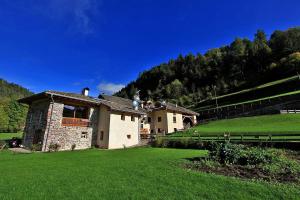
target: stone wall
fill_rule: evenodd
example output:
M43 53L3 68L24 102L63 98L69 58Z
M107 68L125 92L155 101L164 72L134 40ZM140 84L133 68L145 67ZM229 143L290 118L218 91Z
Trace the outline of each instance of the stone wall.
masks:
M35 142L38 143L42 144L43 142L44 134L46 129L48 112L49 106L49 101L47 100L41 100L33 102L29 107L28 111L24 130L23 141L23 145L30 148L32 145L35 138Z
M60 146L59 150L71 150L72 145L75 144L77 149L83 149L90 148L93 142L93 139L97 133L98 108L94 107L90 108L90 112L89 119L91 123L89 127L71 126L62 126L62 119L64 104L61 102L50 103L49 110L49 115L47 121L47 127L45 133L43 147L43 151L48 151L50 144L59 144ZM86 133L86 137L83 137L83 133ZM52 108L53 105L53 110Z

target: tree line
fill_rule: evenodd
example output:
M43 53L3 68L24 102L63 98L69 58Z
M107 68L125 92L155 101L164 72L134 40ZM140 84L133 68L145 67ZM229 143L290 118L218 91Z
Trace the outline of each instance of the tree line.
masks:
M268 39L264 30L258 30L255 35L252 41L247 38L236 38L231 44L209 50L203 55L199 53L197 54L179 55L176 59L172 59L167 62L154 67L141 73L138 78L119 91L114 95L126 98L132 98L135 92L140 89L141 99L149 99L156 100L163 99L186 106L194 104L202 100L211 98L216 95L220 95L251 87L297 74L300 68L300 26L283 31L275 30Z
M28 107L17 102L17 99L34 94L27 89L26 89L16 84L10 83L2 79L0 79L0 133L3 132L16 132L22 130L24 126L28 109Z

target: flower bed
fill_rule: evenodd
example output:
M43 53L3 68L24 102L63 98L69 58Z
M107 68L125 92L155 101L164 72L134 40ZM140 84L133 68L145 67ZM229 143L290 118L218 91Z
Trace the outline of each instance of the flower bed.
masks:
M292 182L300 184L300 152L277 149L250 147L244 145L240 145L228 143L213 143L210 148L208 157L201 157L189 159L185 166L189 169L203 171L203 172L214 173L229 176L233 176L248 179L260 179L279 182Z

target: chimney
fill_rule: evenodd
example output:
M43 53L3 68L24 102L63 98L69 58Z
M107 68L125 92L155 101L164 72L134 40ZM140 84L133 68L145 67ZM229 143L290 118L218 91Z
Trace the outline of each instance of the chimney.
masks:
M82 91L82 95L87 96L89 95L89 88L85 87L87 88L83 88Z

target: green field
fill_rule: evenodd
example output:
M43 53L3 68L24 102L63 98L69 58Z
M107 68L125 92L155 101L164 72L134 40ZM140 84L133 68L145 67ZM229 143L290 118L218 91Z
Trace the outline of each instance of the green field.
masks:
M19 133L0 133L0 140L6 140L14 138L12 137L22 138L23 133L21 132L17 132Z
M246 117L224 120L214 121L207 124L200 125L192 129L198 131L202 133L219 132L287 132L300 131L300 114L279 114L277 115L269 115L250 117Z
M113 150L89 150L69 152L21 154L13 154L7 151L0 152L0 170L1 174L0 185L0 200L13 199L107 199L224 199L297 199L300 195L300 186L284 184L273 184L261 181L245 181L234 178L202 173L185 169L180 164L186 161L183 159L207 154L201 150L190 150L147 148L135 148L137 149Z
M215 121L210 122L205 124L201 124L186 131L181 132L177 132L166 137L171 138L181 137L185 136L188 137L192 136L197 138L200 134L202 140L204 139L210 140L219 139L224 140L224 134L230 134L230 138L234 140L241 140L264 141L272 140L275 141L300 141L300 114L280 114L276 115L269 115L249 117L244 117L232 119L227 119Z

